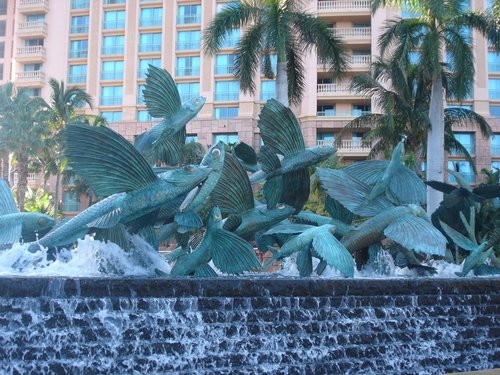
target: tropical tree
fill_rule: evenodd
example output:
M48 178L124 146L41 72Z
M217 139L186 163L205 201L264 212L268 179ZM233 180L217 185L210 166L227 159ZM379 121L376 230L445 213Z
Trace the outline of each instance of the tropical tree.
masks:
M382 113L376 113L363 115L349 122L339 135L339 142L343 134L354 129L369 128L364 138L372 140L373 144L369 157L373 157L393 149L401 140L405 138L405 150L412 155L417 172L421 172L420 161L427 142L427 133L430 126L429 111L431 92L430 80L422 72L418 66L407 62L375 60L372 66L372 73L355 77L352 82L352 89L361 94L371 97L376 107L380 108ZM444 108L444 149L449 152L457 152L464 155L471 164L476 172L474 162L468 151L455 137L453 133L453 126L477 125L483 134L489 137L492 133L491 127L482 116L469 109L456 107ZM448 82L445 76L444 83Z
M444 73L449 74L448 93L452 92L454 99L461 101L469 95L474 78L474 60L468 31L475 30L487 37L495 44L499 44L500 34L491 15L464 10L464 0L372 0L372 12L383 6L403 6L417 16L405 19L398 18L388 21L379 40L379 46L383 57L399 61L407 59L411 51L418 51L418 63L420 71L431 81L431 95L429 109L429 117L430 125L427 136L427 179L443 181L444 173L444 140L445 128L443 99L445 91L443 80ZM443 195L428 187L427 200L427 209L430 214L437 208Z
M77 110L87 106L92 107L92 99L90 95L82 89L75 87L66 87L63 80L60 82L52 78L49 83L51 89L50 112L50 124L52 133L52 137L47 139L47 148L46 159L44 163L49 173L56 175L56 182L54 199L55 213L56 220L59 209L59 193L61 182L61 177L67 163L62 156L61 149L62 142L61 133L65 126L71 123L87 121L87 116L77 114Z
M13 158L16 165L17 178L16 191L17 200L20 211L24 211L24 205L27 188L28 170L30 160L45 146L43 141L49 130L45 123L46 103L40 98L29 96L25 89L16 89L10 82L0 86L0 143L6 151L13 154Z
M313 15L304 12L304 1L296 0L244 0L237 3L229 3L225 9L218 13L204 32L204 51L209 54L215 54L220 50L227 36L233 29L243 27L247 30L236 47L235 76L240 80L240 89L244 92L255 93L255 83L254 78L261 67L266 78L276 78L276 88L277 100L286 105L290 102L298 102L302 95L304 87L304 66L303 57L307 52L316 51L320 63L327 65L333 74L337 77L346 67L346 56L340 39L334 36L328 28L327 24ZM275 73L272 68L271 57L274 53L277 57L277 66Z

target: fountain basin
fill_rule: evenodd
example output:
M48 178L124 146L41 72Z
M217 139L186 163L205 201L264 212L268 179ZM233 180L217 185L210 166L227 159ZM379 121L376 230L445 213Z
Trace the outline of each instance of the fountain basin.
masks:
M500 367L500 278L440 278L360 279L309 279L272 277L199 279L187 278L66 278L2 277L0 281L0 368L2 373L58 373L85 374L108 373L162 373L273 374L277 373L318 374L438 374Z

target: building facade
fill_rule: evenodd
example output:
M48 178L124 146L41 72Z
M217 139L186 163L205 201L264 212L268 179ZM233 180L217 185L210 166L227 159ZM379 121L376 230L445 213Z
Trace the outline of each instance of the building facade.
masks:
M233 77L234 51L242 30L236 29L228 36L220 52L214 56L205 55L202 50L202 33L216 13L225 7L229 1L202 0L17 0L0 2L0 45L4 43L0 61L3 69L2 82L11 80L19 87L28 87L33 93L48 99L50 92L48 81L53 78L84 89L94 98L94 107L85 111L104 116L115 129L130 140L153 125L155 121L148 114L142 96L148 64L166 68L176 80L183 101L199 94L207 98L204 108L188 126L188 140L196 140L206 147L219 140L234 142L240 140L255 146L260 143L257 121L261 105L275 94L275 81L258 76L255 96L240 92L238 81ZM370 99L349 91L349 81L354 75L369 71L372 56L377 55L377 40L386 19L401 15L399 11L384 8L372 16L369 0L320 0L309 2L310 9L329 24L335 34L343 38L350 55L351 68L341 81L333 81L327 71L317 64L316 55L310 54L306 59L306 85L303 102L293 109L300 120L307 146L331 144L342 127L355 117L373 111ZM500 55L488 49L486 40L474 32L474 49L476 60L476 76L473 97L460 105L466 106L486 117L498 135L487 140L474 128L456 128L459 138L474 156L478 169L500 167ZM337 152L346 160L366 158L371 144L362 140L364 131L360 130L346 136ZM467 174L471 167L458 155L449 155L449 165ZM471 0L471 8L483 9L489 5L483 0Z

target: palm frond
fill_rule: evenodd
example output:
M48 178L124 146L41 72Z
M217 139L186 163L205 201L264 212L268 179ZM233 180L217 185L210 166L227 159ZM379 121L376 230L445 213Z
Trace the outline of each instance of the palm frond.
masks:
M452 127L461 126L476 125L480 130L484 137L490 137L493 133L493 131L488 123L484 117L477 113L471 110L464 108L445 108L444 113L445 127L452 130Z
M454 137L453 133L445 132L444 139L444 145L447 152L456 154L461 155L470 163L473 169L474 174L477 174L477 171L474 160L466 148Z
M304 54L300 51L300 47L293 42L289 42L286 54L287 69L288 91L288 95L290 103L299 103L303 93L305 84L304 69L304 65L301 56Z

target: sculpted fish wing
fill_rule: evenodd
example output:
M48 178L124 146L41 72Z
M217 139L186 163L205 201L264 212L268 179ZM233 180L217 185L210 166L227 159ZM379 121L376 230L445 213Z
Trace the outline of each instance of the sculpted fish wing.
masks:
M313 237L312 245L315 251L328 265L337 269L346 277L354 277L354 261L351 255L343 245L326 229L322 229L319 231L320 228L316 229L319 233Z
M8 214L17 212L17 207L11 191L8 185L4 179L0 179L0 215Z
M180 111L182 105L179 93L175 82L167 70L150 65L146 74L146 85L143 94L147 108L152 117L161 118L165 118L171 116Z
M69 160L70 165L100 197L106 197L116 193L133 191L147 186L156 181L157 177L147 162L131 143L110 128L98 126L75 125L68 125L64 131L64 151Z
M0 244L10 244L14 243L18 241L21 235L22 229L22 223L20 220L18 223L1 219L2 215L12 214L17 212L17 208L11 191L8 185L4 180L0 179Z
M379 181L382 177L386 169L389 165L389 161L385 160L366 160L353 163L341 169L341 170L365 184L368 185L372 185Z
M396 168L389 184L389 189L392 196L392 199L401 204L424 204L426 201L426 187L424 183L416 173L405 166L401 165Z
M214 235L214 240L210 249L215 266L223 272L233 274L240 274L245 271L260 268L260 264L251 245L240 237L233 233L220 228Z

